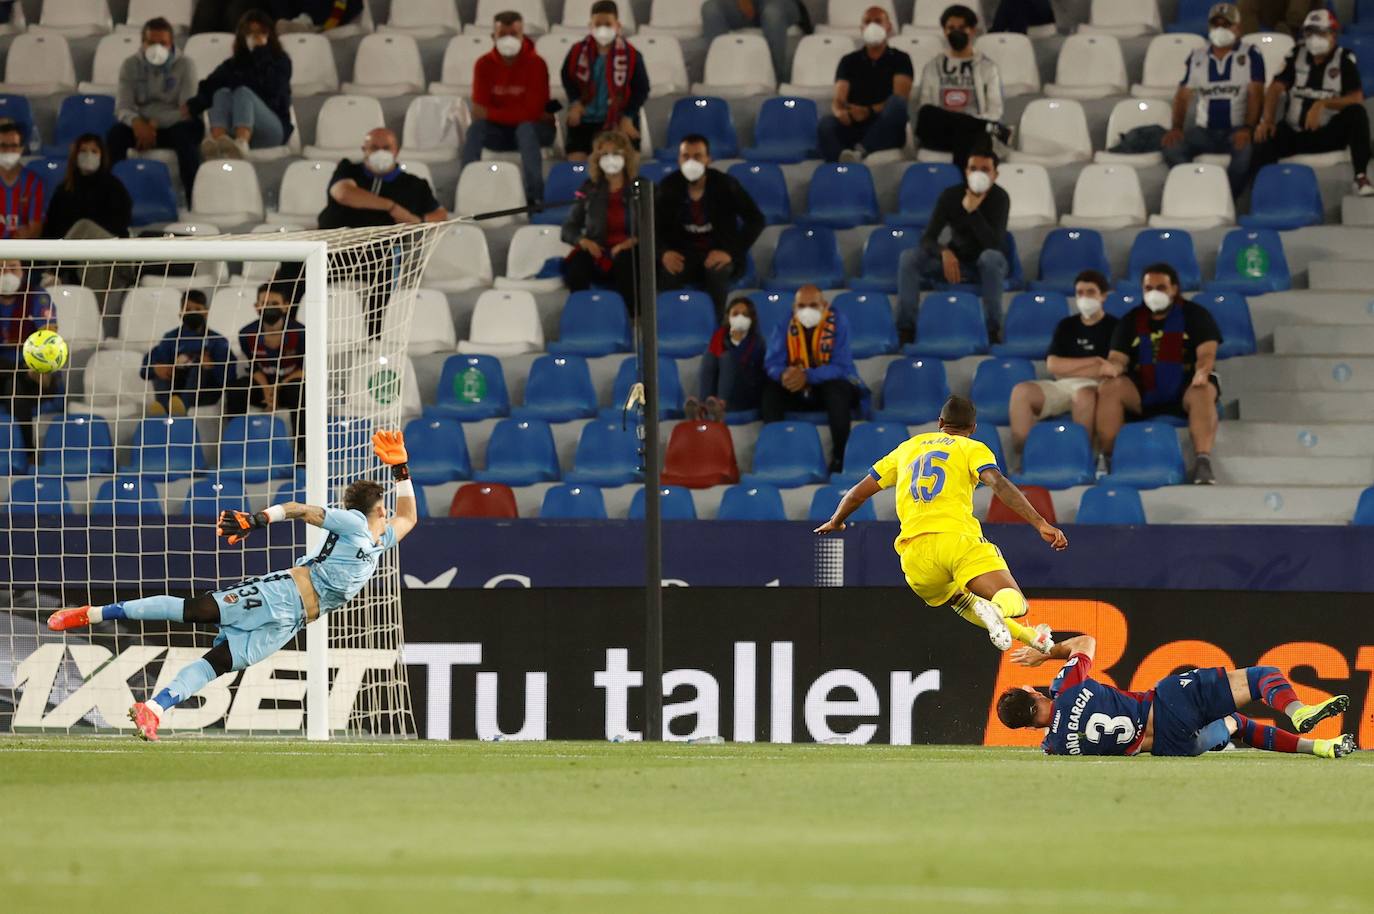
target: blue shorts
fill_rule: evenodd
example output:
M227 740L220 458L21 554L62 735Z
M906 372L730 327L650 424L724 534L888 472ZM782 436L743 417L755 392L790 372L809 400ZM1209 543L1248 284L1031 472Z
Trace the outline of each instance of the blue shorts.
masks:
M1196 756L1211 750L1218 742L1215 732L1206 728L1237 710L1225 668L1206 668L1168 676L1159 682L1155 688L1152 756Z
M220 617L219 633L214 642L215 646L228 642L235 670L241 670L264 659L288 643L305 624L304 609L296 583L289 572L276 572L260 578L251 578L225 589L210 593L219 607Z

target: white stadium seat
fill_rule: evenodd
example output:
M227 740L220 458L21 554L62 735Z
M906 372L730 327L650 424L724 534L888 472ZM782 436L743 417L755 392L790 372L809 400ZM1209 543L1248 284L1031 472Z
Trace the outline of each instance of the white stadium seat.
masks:
M857 43L846 34L832 33L804 36L799 43L793 59L791 81L780 85L778 95L804 97L820 100L833 97L837 67L841 59L855 49Z
M978 36L976 48L996 63L1001 78L1005 97L1041 93L1041 81L1033 47L1029 38L1023 34L1007 32Z
M266 261L245 261L242 265L239 281L255 286L260 283L271 281L281 266L280 262ZM282 234L301 231L314 226L314 218L305 223L261 224L252 228L251 233L255 235L270 234Z
M440 80L429 85L429 94L468 96L472 91L475 61L493 49L493 43L490 35L470 33L453 37L446 47L442 63Z
M359 44L354 62L353 81L342 84L341 91L346 94L365 95L380 98L390 98L422 92L426 82L419 48L415 38L401 33L378 33L365 36Z
M1150 227L1198 230L1235 224L1234 204L1226 172L1221 166L1209 164L1189 163L1178 165L1171 169L1164 187L1161 212L1149 218Z
M103 336L100 309L93 291L82 286L53 284L46 287L55 309L58 331L73 349L91 348L99 344Z
M674 35L647 35L642 32L631 41L643 57L650 84L650 97L685 94L690 90L690 82L680 42ZM558 78L555 71L550 78Z
M461 101L451 96L423 95L413 99L407 109L402 133L400 158L404 162L453 162L460 158L462 132L460 125L465 108Z
M5 82L0 85L0 93L40 96L73 93L77 80L70 50L66 39L61 34L28 32L14 37L7 51L5 65Z
M1146 167L1162 163L1163 157L1161 152L1129 153L1116 153L1107 151L1119 143L1123 135L1134 128L1144 126L1158 126L1167 130L1171 127L1172 109L1171 102L1159 99L1145 98L1130 98L1119 101L1114 107L1109 117L1106 138L1106 150L1095 152L1094 161L1100 164L1116 164Z
M1287 58L1294 48L1294 39L1290 36L1275 32L1249 34L1243 37L1242 41L1256 48L1263 58L1265 67L1265 81L1267 85L1282 70Z
M82 38L105 34L113 31L113 21L106 0L44 0L39 22L31 31L54 33L69 39Z
M941 14L950 4L945 0L914 0L913 20L903 31L943 33L939 22ZM978 27L980 32L985 31L989 25L978 0L962 4L974 11L978 18Z
M462 170L458 183L454 210L454 215L467 216L525 206L525 193L519 166L509 161L478 161L470 164ZM489 226L493 227L526 221L524 216L505 216L483 221Z
M145 354L144 348L108 348L95 351L81 373L81 404L68 404L68 410L72 412L90 412L108 419L124 418L140 414L144 411L149 389L147 382L141 376L142 361Z
M895 31L898 25L897 14L892 0L827 0L827 22L816 26L816 32L820 34L842 34L857 40L861 37L861 24L863 16L867 9L876 6L886 11Z
M207 286L217 285L227 280L229 275L227 264L223 262L200 261L195 264L193 272L190 276L171 275L166 271L159 273L146 266L139 279L139 287L154 288L170 288L183 290L195 287L203 288ZM162 228L163 237L209 237L221 234L220 228L215 224L204 222L181 221L168 224Z
M404 0L391 4L388 22L378 27L378 32L402 32L418 39L429 39L453 34L461 31L462 25L455 0Z
M375 97L338 95L327 99L321 108L317 119L315 144L304 149L303 154L307 159L336 160L346 157L359 157L366 134L373 129L386 126L380 102Z
M272 225L295 225L311 228L315 227L318 215L326 207L330 180L337 166L337 162L302 160L293 162L286 169L281 180L277 210L266 214L266 222Z
M115 95L117 91L119 71L126 59L141 51L141 40L138 34L127 31L117 31L101 38L97 45L92 66L91 80L78 83L77 89L81 94L96 95Z
M717 37L711 43L706 58L703 81L693 86L692 93L727 98L740 98L758 94L775 94L777 84L767 43L760 34L728 33Z
M459 353L477 353L500 357L543 351L545 340L537 305L532 293L521 290L492 290L484 291L479 297L472 314L469 338L458 343Z
M561 22L552 30L583 36L588 32L591 15L590 10L595 0L565 0ZM626 0L617 3L618 15L623 34L628 35L634 34L637 30L632 4Z
M890 39L889 46L907 53L912 60L914 85L913 92L918 92L923 70L930 60L943 52L945 45L942 35L925 32L906 32Z
M257 318L256 303L257 285L268 280L264 277L255 281L236 282L217 288L210 301L207 323L210 329L226 337L239 358L247 355L239 351L239 331Z
M121 30L130 31L141 34L144 23L153 18L160 17L167 19L176 31L184 32L189 29L192 19L194 0L129 0L126 21L117 27Z
M535 42L537 54L544 60L549 76L550 96L561 101L567 101L561 78L561 68L569 50L581 40L581 36L574 35L568 32L555 31L539 37ZM653 73L649 72L651 88L658 88L654 84ZM647 69L650 62L646 59L645 64Z
M328 287L326 293L326 307L331 318L330 345L346 349L365 345L367 341L367 323L364 317L365 309L364 304L366 293L361 287L351 285L335 284Z
M204 79L217 67L231 56L234 37L233 33L219 32L209 32L190 35L181 53L194 64L197 79ZM293 82L299 66L297 59L293 57ZM306 94L296 91L293 83L293 94ZM337 74L333 85L337 86ZM286 39L281 40L285 48Z
M1059 52L1056 68L1056 81L1043 87L1047 97L1089 99L1125 94L1128 82L1120 41L1113 36L1076 34L1066 38Z
M465 34L486 36L489 43L495 17L499 13L505 11L516 11L521 13L524 23L524 31L527 36L533 37L549 32L549 24L543 0L478 0L474 21L465 26Z
M694 38L700 36L702 32L701 5L693 2L682 2L682 0L652 0L649 22L639 30L639 35L666 35L681 39Z
M497 277L494 284L496 289L520 289L536 292L551 292L564 287L561 273L552 277L536 278L550 258L563 259L570 251L572 247L561 240L561 227L556 225L527 225L517 229L511 240L507 256L507 272L505 276Z
M493 285L493 269L488 246L483 230L475 225L451 225L436 241L431 257L421 278L423 287L448 292L460 292Z
M1024 109L1017 133L1020 148L1011 155L1011 161L1052 166L1091 160L1093 152L1084 109L1078 101L1066 99L1035 99Z
M409 356L390 356L369 347L356 354L346 373L345 412L356 415L368 415L391 406L399 397L402 422L421 415L422 404L414 369Z
M118 342L124 348L146 350L163 337L167 331L179 325L181 321L182 290L173 286L163 285L159 286L133 288L126 293L120 315Z
M1008 228L1014 230L1055 224L1057 220L1057 209L1047 170L1040 164L1021 164L1012 162L1004 164L998 171L997 184L1007 192L1010 198Z
M434 189L434 181L431 169L428 163L417 160L412 161L403 161L399 162L399 168L406 173L411 174L424 180L430 187L432 193Z
M1111 165L1091 164L1083 167L1078 176L1074 191L1072 212L1063 216L1060 221L1063 226L1103 230L1111 230L1145 225L1147 215L1145 203L1137 171L1128 165Z
M191 201L191 211L185 215L185 220L193 222L210 221L221 227L263 222L264 210L261 191L255 169L251 162L236 160L212 160L203 163L196 174Z
M441 352L448 353L456 351L456 333L451 311L446 295L441 291L431 288L420 288L413 293L414 297L412 316L407 329L407 352L412 356ZM406 311L398 306L394 295L392 303L387 306L382 337L394 339L402 333L403 328L399 326Z
M1152 39L1147 49L1143 65L1142 82L1132 85L1130 94L1136 97L1172 99L1183 75L1186 59L1193 49L1207 46L1207 39L1192 33L1172 33L1157 36Z
M1162 31L1158 3L1138 0L1092 0L1089 23L1079 26L1080 34L1104 34L1122 38L1128 38L1157 33Z
M292 33L281 38L281 45L292 61L291 89L293 96L332 95L340 92L340 82L331 42L322 35L311 33Z

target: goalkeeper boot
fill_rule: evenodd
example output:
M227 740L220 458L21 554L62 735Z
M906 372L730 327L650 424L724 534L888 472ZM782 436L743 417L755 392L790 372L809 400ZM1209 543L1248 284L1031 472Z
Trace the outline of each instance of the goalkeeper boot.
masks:
M1055 645L1052 636L1052 631L1049 625L1042 623L1033 627L1037 634L1036 639L1028 645L1032 649L1044 655L1048 655Z
M1353 753L1359 748L1353 734L1343 734L1339 737L1331 739L1319 739L1313 740L1313 754L1318 757L1335 760Z
M60 610L50 615L47 623L50 630L57 631L63 631L75 628L90 626L89 616L90 606L84 606L77 609Z
M975 600L973 611L988 632L989 640L1000 651L1007 651L1013 642L1013 638L997 606L980 598Z
M139 738L150 742L159 741L157 730L161 719L147 703L140 702L133 705L128 712L129 719L135 724Z
M1308 733L1319 723L1329 717L1345 712L1349 705L1349 697L1345 695L1336 695L1316 705L1307 705L1294 712L1291 716L1292 722L1298 733Z

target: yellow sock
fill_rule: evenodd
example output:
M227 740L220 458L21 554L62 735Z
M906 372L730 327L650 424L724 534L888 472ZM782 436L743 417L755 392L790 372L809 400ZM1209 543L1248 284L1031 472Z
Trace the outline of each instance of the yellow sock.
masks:
M953 607L956 614L978 627L986 631L987 627L974 611L975 602L979 599L974 595L965 591L954 601Z
M1012 588L1003 588L994 594L991 601L999 608L1004 619L1014 619L1023 617L1028 611L1028 605L1023 595L1018 591Z
M1004 622L1015 640L1027 645L1033 644L1036 640L1038 636L1034 628L1022 624L1011 618L1004 618Z

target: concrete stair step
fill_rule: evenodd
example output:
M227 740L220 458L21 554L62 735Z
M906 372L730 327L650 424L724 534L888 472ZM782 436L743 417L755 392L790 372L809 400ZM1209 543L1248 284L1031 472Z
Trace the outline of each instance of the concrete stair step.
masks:
M1310 421L1315 422L1374 422L1374 398L1367 393L1301 392L1294 393L1256 392L1243 397L1240 405L1241 417L1247 420L1286 422Z
M1322 292L1305 290L1298 292L1283 292L1251 297L1249 303L1252 319L1257 337L1261 339L1272 336L1277 327L1315 325L1374 325L1374 292Z
M1219 484L1254 486L1300 486L1318 482L1326 485L1363 486L1374 484L1374 457L1331 457L1233 456L1218 448L1214 468Z
M1342 224L1350 226L1374 226L1374 197L1363 197L1355 195L1346 195L1341 202Z
M1221 374L1227 397L1259 391L1374 391L1374 357L1324 357L1257 355L1248 357L1232 359L1222 363Z
M1202 523L1348 524L1362 488L1355 486L1219 486L1176 486L1141 492L1147 516L1151 523Z
M1318 290L1329 290L1354 291L1374 289L1374 261L1366 260L1314 260L1309 265L1309 287Z
M1225 421L1219 425L1216 450L1219 462L1224 455L1277 457L1318 458L1362 457L1374 454L1374 426L1361 423L1296 423L1245 421Z
M1281 326L1274 330L1274 352L1278 355L1305 355L1328 356L1337 355L1360 356L1374 356L1374 324L1367 326Z

